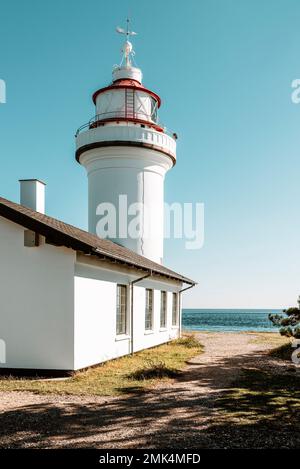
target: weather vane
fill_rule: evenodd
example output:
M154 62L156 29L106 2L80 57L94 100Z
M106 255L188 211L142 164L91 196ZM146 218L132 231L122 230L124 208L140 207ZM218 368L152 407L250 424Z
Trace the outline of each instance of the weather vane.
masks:
M124 28L118 27L116 28L116 32L120 34L122 34L126 36L126 41L123 46L122 50L123 56L124 57L126 62L126 66L129 67L131 66L131 59L135 54L132 43L129 41L129 37L132 36L136 36L137 34L136 32L132 31L130 31L130 26L129 28L130 21L128 17L127 19L127 26L126 31Z

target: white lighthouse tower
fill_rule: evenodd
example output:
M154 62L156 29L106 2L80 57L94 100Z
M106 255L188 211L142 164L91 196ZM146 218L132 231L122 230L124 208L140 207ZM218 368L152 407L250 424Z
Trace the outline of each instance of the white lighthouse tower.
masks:
M138 253L156 262L162 262L163 254L164 200L164 182L165 174L176 163L176 135L168 133L163 125L159 123L157 116L161 101L159 96L142 85L142 71L133 65L134 50L128 37L137 34L129 30L129 22L127 19L127 31L117 27L117 32L127 35L122 51L123 55L121 65L113 68L113 80L110 85L100 89L93 94L93 101L96 107L95 117L77 131L76 138L76 159L87 170L89 191L89 231L101 237L105 237Z

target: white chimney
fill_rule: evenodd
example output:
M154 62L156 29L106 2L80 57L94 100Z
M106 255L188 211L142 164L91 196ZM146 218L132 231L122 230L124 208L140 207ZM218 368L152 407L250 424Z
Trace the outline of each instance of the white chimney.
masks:
M20 204L25 206L36 211L45 214L45 188L46 184L40 180L34 179L23 179L19 180L20 184Z

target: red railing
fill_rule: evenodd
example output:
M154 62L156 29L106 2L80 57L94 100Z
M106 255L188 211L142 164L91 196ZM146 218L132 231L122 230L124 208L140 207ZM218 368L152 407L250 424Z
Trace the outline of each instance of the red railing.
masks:
M172 137L176 139L177 138L176 134L170 132L160 123L156 120L152 120L151 115L141 112L136 112L125 110L127 111L115 111L99 114L95 116L91 119L85 124L78 128L75 135L76 137L84 130L96 128L102 125L106 122L113 121L130 121L135 122L149 126L154 128L159 131L167 134Z

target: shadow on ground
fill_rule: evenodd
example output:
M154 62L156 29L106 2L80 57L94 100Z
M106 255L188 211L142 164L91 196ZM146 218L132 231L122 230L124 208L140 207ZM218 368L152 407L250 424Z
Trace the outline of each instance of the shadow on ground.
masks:
M212 364L207 365L195 362L175 380L172 386L147 392L137 392L132 388L133 393L119 398L109 399L103 403L93 403L91 398L89 402L76 403L68 402L69 398L45 396L45 402L3 412L0 416L0 448L15 447L61 447L134 448L138 447L215 448L298 448L300 444L300 427L299 422L300 400L300 379L299 372L292 371L275 374L269 366L257 367L257 359L261 358L265 366L270 358L256 352L243 355L218 359Z

